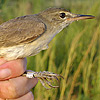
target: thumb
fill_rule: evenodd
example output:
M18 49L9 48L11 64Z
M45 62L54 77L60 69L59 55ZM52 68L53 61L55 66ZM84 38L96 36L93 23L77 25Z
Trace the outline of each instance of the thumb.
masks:
M26 58L24 59L20 59L9 61L5 61L4 59L0 59L0 65L1 63L0 68L0 80L4 80L15 77L19 76L24 73L26 69L26 65L27 63Z

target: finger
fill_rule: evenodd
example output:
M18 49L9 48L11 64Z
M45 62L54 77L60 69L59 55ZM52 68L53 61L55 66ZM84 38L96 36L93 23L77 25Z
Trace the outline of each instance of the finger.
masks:
M10 100L34 100L34 96L33 96L32 92L28 92L28 93L21 97L16 99L7 99Z
M11 99L18 98L24 95L30 91L37 83L38 82L37 78L29 79L25 77L19 77L11 79L10 79L6 81L0 81L0 97L6 99L4 98Z
M0 80L4 80L7 79L19 76L24 73L26 69L26 65L27 63L26 58L24 59L20 59L14 60L7 62L3 61L1 61L6 63L3 63L0 67Z
M19 98L15 99L5 99L8 100L34 100L34 97L31 91L29 92L23 96ZM5 100L1 98L0 98L0 100Z

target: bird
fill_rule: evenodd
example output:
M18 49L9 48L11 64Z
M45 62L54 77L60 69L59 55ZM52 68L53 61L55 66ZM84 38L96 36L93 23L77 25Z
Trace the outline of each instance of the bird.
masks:
M0 27L0 58L3 58L7 60L8 61L26 57L30 56L34 56L43 50L48 49L48 45L49 43L53 38L53 37L67 26L73 22L76 21L86 19L91 19L95 18L94 16L90 15L88 15L74 14L63 8L59 8L53 7L54 8L49 8L37 14L27 15L15 18L1 24ZM37 77L45 88L48 89L47 84L49 87L50 88L55 88L60 86L54 86L50 80L57 79L55 80L59 80L58 77L62 77L63 78L61 75L51 72L45 71L41 72L38 72L27 70L22 76L29 78L33 78Z

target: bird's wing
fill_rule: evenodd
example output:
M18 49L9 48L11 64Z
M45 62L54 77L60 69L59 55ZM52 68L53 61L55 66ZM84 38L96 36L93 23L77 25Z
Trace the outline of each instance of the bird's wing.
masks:
M44 24L44 23L35 17L31 15L27 15L27 16L18 17L9 21L6 22L0 25L0 47L7 47L11 46L18 45L21 43L28 43L34 41L36 39L45 32L46 28Z

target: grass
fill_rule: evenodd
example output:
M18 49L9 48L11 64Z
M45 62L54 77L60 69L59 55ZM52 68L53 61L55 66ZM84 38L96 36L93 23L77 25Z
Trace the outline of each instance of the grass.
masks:
M100 23L100 1L98 0L62 0L64 1L58 0L4 0L6 1L2 0L0 2L0 23L1 23L15 17L24 15L28 14L37 13L49 7L55 6L59 7L63 7L69 10L74 13L85 14L91 14L97 17L95 18L97 19L80 21L72 23L69 27L66 28L61 32L51 41L49 45L49 49L41 52L35 56L33 57L28 57L28 69L31 69L35 71L42 71L46 70L60 74L64 76L64 79L61 79L60 84L60 88L55 89L47 90L38 82L38 83L35 88L32 89L32 90L34 94L35 100L99 100L100 96Z

